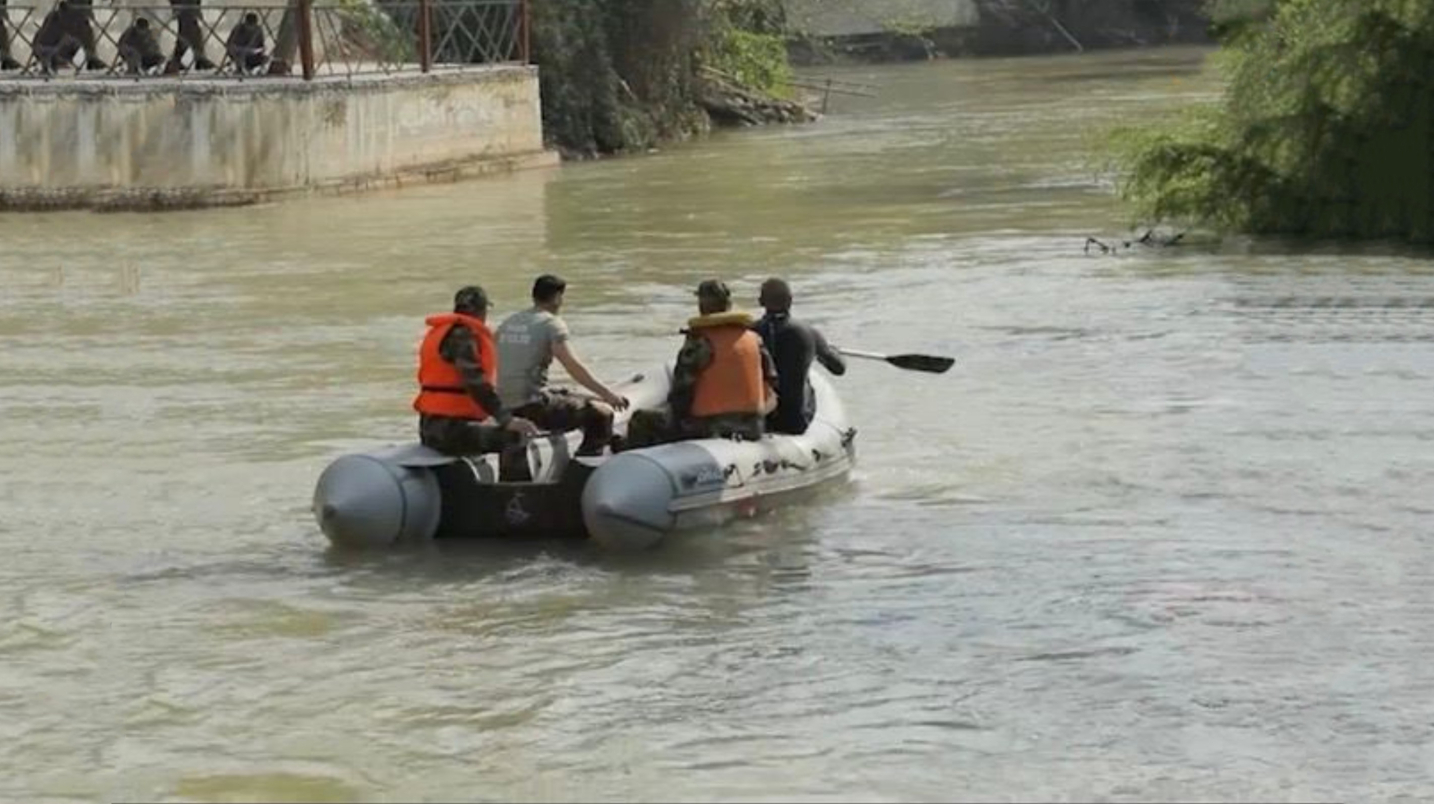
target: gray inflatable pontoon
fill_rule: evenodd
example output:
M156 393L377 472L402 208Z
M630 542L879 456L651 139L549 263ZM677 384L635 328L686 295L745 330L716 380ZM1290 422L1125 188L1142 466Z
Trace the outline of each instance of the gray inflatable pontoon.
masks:
M810 376L817 400L817 416L806 433L796 436L773 434L755 442L718 439L691 440L597 457L572 457L581 433L540 436L527 445L532 482L500 482L497 455L450 457L415 443L337 458L318 478L312 508L322 532L335 546L371 548L441 539L589 538L615 550L651 547L673 532L714 526L774 508L796 494L849 476L855 460L855 429L849 425L842 404L824 374L814 368ZM614 389L632 401L628 411L662 405L671 378L669 369L638 376ZM627 414L616 422L617 432L626 432Z

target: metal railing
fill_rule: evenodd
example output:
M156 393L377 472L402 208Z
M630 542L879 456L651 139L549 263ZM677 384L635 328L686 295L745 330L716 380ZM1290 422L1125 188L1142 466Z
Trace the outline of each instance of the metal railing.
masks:
M66 0L51 7L5 5L0 1L0 81L16 79L48 79L64 74L86 79L207 78L246 78L300 75L306 80L327 76L357 76L463 69L481 65L529 63L529 0L294 0L280 4L199 7L198 0L173 0L167 5L90 6L88 0Z

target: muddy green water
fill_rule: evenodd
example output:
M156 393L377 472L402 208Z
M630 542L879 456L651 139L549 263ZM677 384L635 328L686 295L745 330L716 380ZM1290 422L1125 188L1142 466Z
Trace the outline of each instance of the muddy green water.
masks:
M1429 261L1379 251L1302 253L1255 241L1086 257L1085 236L1120 237L1120 212L1084 162L1089 128L1211 97L1199 49L933 64L839 71L879 86L878 98L840 98L819 125L728 133L649 156L386 194L167 216L5 215L0 229L0 801L773 800L1426 800L1434 791L1434 619L1430 524L1434 501L1434 272ZM422 319L470 280L488 286L501 314L521 308L532 275L550 269L570 279L567 315L580 355L613 379L672 355L698 279L723 276L750 306L763 276L789 276L802 315L848 346L953 354L957 367L937 378L856 361L838 385L860 431L857 476L819 501L629 559L580 548L446 550L363 558L331 555L307 508L317 473L339 453L412 439L412 367Z

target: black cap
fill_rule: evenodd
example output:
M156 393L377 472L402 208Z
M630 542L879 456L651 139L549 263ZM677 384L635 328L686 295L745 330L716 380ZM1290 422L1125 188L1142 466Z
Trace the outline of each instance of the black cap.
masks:
M726 301L730 301L731 296L731 292L725 283L719 280L709 279L701 282L698 286L695 295L701 298L708 298Z
M454 298L454 312L470 311L475 312L486 312L490 302L485 290L476 284L464 287L457 291Z

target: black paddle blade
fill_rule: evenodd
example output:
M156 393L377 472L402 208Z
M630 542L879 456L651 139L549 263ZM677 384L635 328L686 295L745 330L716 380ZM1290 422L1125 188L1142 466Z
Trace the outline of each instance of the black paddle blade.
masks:
M953 366L955 362L954 358L918 354L889 355L885 360L892 365L902 369L940 374L945 372Z

